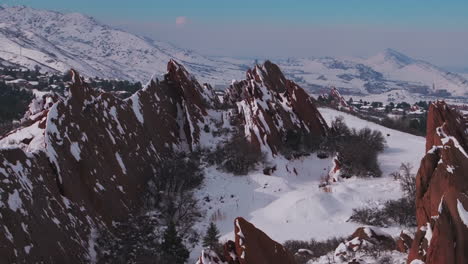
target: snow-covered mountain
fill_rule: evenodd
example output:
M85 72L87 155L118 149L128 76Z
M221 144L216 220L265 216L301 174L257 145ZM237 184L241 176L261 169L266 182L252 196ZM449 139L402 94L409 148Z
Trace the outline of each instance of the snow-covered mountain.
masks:
M386 49L385 51L367 59L348 58L344 59L330 58L312 58L288 59L280 61L279 64L290 77L304 86L316 90L328 86L335 86L346 93L354 93L369 94L382 93L394 90L407 90L414 93L427 94L432 94L444 89L455 96L465 96L468 92L468 80L461 75L449 72L422 60L417 60L392 49Z
M36 65L47 71L65 71L73 67L86 76L97 76L110 79L126 79L145 82L155 73L159 75L165 72L166 62L172 59L178 60L202 82L227 86L234 79L243 79L246 70L253 62L249 60L224 57L207 57L188 50L181 49L167 43L142 37L102 24L91 17L76 13L65 14L57 12L22 7L0 7L0 59L32 68ZM394 50L389 49L368 59L352 58L288 58L275 60L288 77L311 92L319 92L326 87L335 86L344 94L358 94L362 95L396 93L404 94L410 93L447 95L439 92L444 89L455 96L465 96L468 92L468 80L461 75L449 72L422 60L416 60Z
M221 83L229 83L233 79L243 78L246 67L216 60L199 55L191 51L180 49L169 44L137 36L127 32L113 28L98 22L94 18L77 13L64 14L57 12L33 9L28 7L21 6L19 7L0 7L0 57L11 62L30 67L37 65L46 70L66 71L72 67L87 76L97 76L112 79L127 79L146 82L154 74L163 74L166 69L166 63L171 59L176 59L181 62L202 81L214 84Z

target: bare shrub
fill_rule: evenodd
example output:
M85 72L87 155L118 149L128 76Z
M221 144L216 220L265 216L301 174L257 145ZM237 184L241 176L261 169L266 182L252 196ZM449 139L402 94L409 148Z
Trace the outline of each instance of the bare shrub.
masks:
M411 173L412 168L413 168L411 164L409 163L402 163L398 172L394 172L393 174L394 178L400 181L400 185L405 194L408 199L414 200L416 196L416 179L415 175Z
M354 176L363 177L380 177L382 173L379 166L377 158L379 153L383 151L386 143L385 139L380 131L365 128L358 130L348 128L341 116L332 121L329 135L327 137L321 147L323 151L327 152L331 155L338 153L337 157L340 163L343 177L350 177Z
M295 255L296 262L299 264L303 264L312 259L320 257L325 255L330 252L335 250L341 242L345 241L345 238L339 237L335 237L322 241L317 241L313 239L309 241L289 240L284 242L283 246L289 250L289 251ZM305 249L309 250L312 254L295 254L301 249Z
M265 155L257 150L245 137L242 132L236 132L231 139L220 145L211 153L207 154L207 161L211 164L216 164L228 172L238 175L246 175L255 168L258 163L265 163Z
M383 227L387 227L393 225L398 225L412 227L416 225L416 210L414 202L409 200L405 197L398 200L392 200L388 201L384 204L383 208L375 207L365 207L361 208L353 209L353 213L349 220L355 222L363 224Z

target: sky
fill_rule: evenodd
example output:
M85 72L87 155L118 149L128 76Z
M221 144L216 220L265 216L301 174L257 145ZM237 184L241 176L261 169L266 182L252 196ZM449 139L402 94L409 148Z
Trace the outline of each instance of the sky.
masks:
M393 48L416 58L424 59L452 70L464 70L468 73L468 0L462 0L313 0L185 0L82 0L78 1L60 0L0 0L0 3L11 5L22 5L65 12L78 12L90 15L105 23L142 35L163 41L170 42L182 48L191 49L203 54L219 56L272 58L281 57L317 57L326 56L349 57L369 57L387 48Z

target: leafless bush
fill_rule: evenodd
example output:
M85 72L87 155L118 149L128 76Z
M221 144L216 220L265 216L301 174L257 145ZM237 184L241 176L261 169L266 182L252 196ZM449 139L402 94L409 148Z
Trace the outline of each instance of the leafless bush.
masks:
M416 180L415 175L411 173L412 168L413 168L411 164L409 163L402 163L398 172L396 172L392 173L395 179L399 180L400 181L400 185L405 194L408 199L414 200L416 196Z
M288 249L291 253L295 254L295 258L298 264L304 264L311 259L317 258L325 255L330 252L335 250L341 242L345 241L345 238L340 237L331 238L323 241L317 241L313 239L309 241L289 240L284 243L284 247ZM296 254L300 249L305 249L309 250L312 254Z
M348 128L341 116L332 121L330 132L321 147L323 151L327 152L332 155L338 152L338 159L341 165L342 177L349 177L354 176L363 177L378 177L382 175L377 159L378 154L385 149L385 139L380 131L365 128L358 130Z
M383 227L387 227L395 224L405 226L416 226L416 210L414 202L409 200L405 197L398 200L392 200L388 201L384 204L383 208L375 207L365 207L361 208L353 209L353 213L349 220L355 222L363 224Z
M217 164L221 168L236 175L245 175L255 168L258 163L265 163L265 155L257 150L245 137L242 132L236 132L231 139L216 148L216 150L207 155L207 161L212 164Z

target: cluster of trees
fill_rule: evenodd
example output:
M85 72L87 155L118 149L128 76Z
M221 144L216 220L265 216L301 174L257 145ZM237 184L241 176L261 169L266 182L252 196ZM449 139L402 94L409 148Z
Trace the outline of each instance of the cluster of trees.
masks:
M397 119L393 119L388 117L386 117L379 121L378 123L386 127L397 130L415 135L421 136L425 136L426 134L427 118L427 114L416 117L403 116Z
M323 143L322 150L332 155L338 152L338 159L340 163L342 175L344 177L358 176L359 177L380 177L382 173L377 160L378 154L384 150L386 140L380 131L365 128L358 130L349 128L345 123L343 117L339 117L332 121L329 134Z
M108 92L114 92L116 91L125 92L129 94L133 94L134 93L142 88L142 84L139 82L135 82L135 83L125 80L111 80L95 79L91 79L89 83L91 87L97 89L101 89Z
M255 168L258 163L265 163L265 155L261 152L259 153L251 143L247 139L242 131L236 131L233 136L222 144L219 144L214 151L206 154L206 158L209 164L216 165L228 172L238 175L246 175Z
M4 130L9 128L12 121L20 119L28 109L28 106L34 96L33 96L32 92L26 90L22 90L11 88L0 81L0 134L3 134Z
M155 172L149 179L142 197L143 207L139 215L130 217L128 221L116 225L118 232L114 232L118 237L109 234L102 234L98 243L102 249L100 258L106 263L135 263L146 262L182 264L190 257L188 247L199 242L199 235L193 228L194 224L201 216L196 200L193 195L193 190L202 183L204 177L199 152L189 153L178 153L168 156L160 163Z
M386 127L419 136L426 136L427 113L416 116L409 116L405 113L397 118L391 118L386 115L391 113L393 109L398 108L407 111L412 107L408 102L401 102L396 104L392 102L385 106L385 113L375 112L370 113L352 112L349 113L362 119L379 124ZM328 97L318 96L318 104L320 105L334 107L331 103L333 98ZM375 101L371 102L361 100L357 101L364 106L370 105L374 108L383 107L383 103ZM420 101L414 104L427 112L431 102L424 101ZM352 98L348 100L349 105L354 102Z
M282 143L281 147L279 151L282 155L288 159L296 158L301 156L305 156L317 151L320 149L320 145L324 139L321 137L314 136L308 132L303 130L288 130L282 139Z

